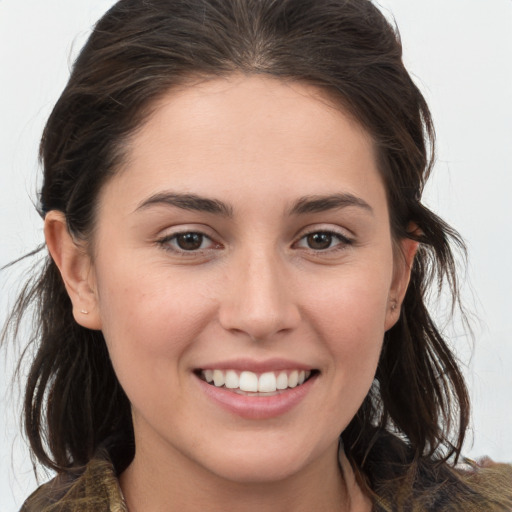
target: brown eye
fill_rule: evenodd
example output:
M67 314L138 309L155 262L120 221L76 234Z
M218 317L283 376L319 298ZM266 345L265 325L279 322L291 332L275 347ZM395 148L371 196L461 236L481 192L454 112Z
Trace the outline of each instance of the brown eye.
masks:
M327 252L344 249L353 244L353 241L342 234L334 231L313 231L301 237L295 245L295 247L319 252L323 251Z
M157 241L157 244L166 250L183 256L188 253L190 256L199 255L214 249L221 249L223 246L215 242L207 235L201 232L188 231L184 231L166 236Z
M324 250L330 248L333 240L333 236L331 233L323 232L318 232L307 235L307 244L309 248L316 250Z
M186 233L183 233L176 236L176 243L178 247L182 250L187 251L194 251L199 249L202 247L204 236L199 233L190 232Z

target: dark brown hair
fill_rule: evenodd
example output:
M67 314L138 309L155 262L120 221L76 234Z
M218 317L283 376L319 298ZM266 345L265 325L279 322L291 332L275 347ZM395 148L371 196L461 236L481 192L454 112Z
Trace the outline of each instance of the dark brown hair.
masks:
M460 455L469 416L468 396L463 378L452 353L429 315L425 303L427 291L447 280L457 298L455 265L450 243L464 247L456 233L421 203L422 192L433 162L434 131L429 109L403 65L399 34L369 0L121 0L99 21L75 63L70 78L49 119L42 138L40 154L45 174L40 198L41 214L54 209L65 213L70 233L86 242L92 236L98 191L120 166L130 137L149 115L156 101L171 88L230 73L261 74L312 84L326 91L367 130L374 140L389 199L392 232L396 240L406 236L421 242L398 323L386 335L374 385L359 411L341 437L363 484L373 491L383 508L390 509L391 482L409 482L412 490L419 472L434 474L442 462ZM48 256L38 281L26 287L10 320L16 324L32 302L37 328L32 341L38 346L28 379L24 404L26 432L35 456L43 464L60 472L86 464L103 441L114 435L124 438L126 463L133 452L130 405L113 372L102 333L84 329L73 320L71 304L55 264ZM413 234L407 230L413 222L418 228Z

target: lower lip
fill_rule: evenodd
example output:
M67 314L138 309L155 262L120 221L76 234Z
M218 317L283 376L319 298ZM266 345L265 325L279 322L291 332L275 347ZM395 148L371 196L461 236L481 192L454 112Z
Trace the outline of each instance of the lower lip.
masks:
M314 375L303 384L294 388L290 388L272 396L261 396L256 395L248 396L238 394L225 388L219 388L207 383L198 377L196 377L204 393L213 401L230 412L240 417L247 419L268 419L280 416L288 412L300 403L306 396L311 389L318 376Z

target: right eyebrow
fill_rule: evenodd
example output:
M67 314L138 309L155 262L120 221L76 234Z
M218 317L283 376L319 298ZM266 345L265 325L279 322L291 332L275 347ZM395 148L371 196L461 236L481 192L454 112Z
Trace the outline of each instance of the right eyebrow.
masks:
M164 192L155 194L141 202L135 211L148 208L157 205L165 205L180 208L180 209L210 213L226 217L233 217L233 212L232 207L225 203L218 200L200 196L193 194L185 194L169 192Z

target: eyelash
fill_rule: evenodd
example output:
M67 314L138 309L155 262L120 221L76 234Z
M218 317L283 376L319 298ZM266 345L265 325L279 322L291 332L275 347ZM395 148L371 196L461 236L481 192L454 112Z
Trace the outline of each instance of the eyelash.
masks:
M176 233L169 235L157 240L157 243L166 250L172 252L184 255L188 255L192 256L203 253L212 249L222 248L222 245L214 242L211 237L199 231L194 231L190 230ZM354 241L339 232L331 230L314 230L302 235L293 246L299 246L300 242L314 235L326 235L331 238L329 246L323 249L317 249L310 247L303 248L315 253L327 253L342 250L354 243ZM177 246L178 237L188 235L201 237L201 246L208 239L215 247L200 248L187 250ZM333 246L331 246L334 239L338 239L338 243Z
M315 230L308 232L301 236L301 237L295 245L313 235L326 235L331 237L331 242L336 239L340 242L333 246L330 246L324 249L314 249L310 247L304 247L307 249L316 253L327 253L327 252L343 250L348 246L353 245L354 241L346 236L336 231L330 230L323 230Z
M200 248L193 250L188 250L181 248L177 246L177 241L180 236L191 235L195 235L201 237L201 246L207 239L217 247L215 248L221 247L221 245L216 243L207 235L199 231L190 230L176 233L169 235L157 240L157 243L166 250L172 252L185 255L192 255L201 254L211 249L212 248ZM176 242L175 246L173 242Z

